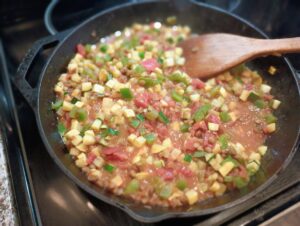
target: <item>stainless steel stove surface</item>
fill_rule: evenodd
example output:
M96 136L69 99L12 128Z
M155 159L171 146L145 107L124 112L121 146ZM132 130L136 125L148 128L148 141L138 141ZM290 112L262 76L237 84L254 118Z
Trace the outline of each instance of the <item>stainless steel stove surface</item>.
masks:
M5 112L11 119L6 121L14 129L9 133L6 126L3 130L10 141L6 148L8 152L8 160L12 173L11 177L15 195L15 202L18 220L24 225L145 225L134 220L118 209L96 199L80 189L68 178L62 172L50 157L41 140L38 131L33 112L18 91L13 86L13 93L10 93L7 82L9 76L14 74L18 65L26 52L36 40L49 35L43 21L43 14L39 13L32 15L23 13L20 19L5 16L6 20L1 20L0 36L4 44L6 59L6 66L10 74L1 73L1 85L5 87L5 95L10 107L16 106L15 111L9 111ZM300 153L299 150L288 167L271 186L255 197L246 202L222 212L207 216L183 219L172 219L161 222L154 225L215 225L219 224L234 225L255 225L268 219L294 203L300 200ZM273 37L290 36L300 35L300 16L296 16L296 12L300 10L299 1L269 1L257 7L253 7L253 1L240 1L236 0L222 1L207 0L202 2L217 5L245 17L253 22ZM60 31L78 24L87 17L108 7L128 1L87 1L76 4L66 0L58 3L53 12L53 26ZM49 52L45 52L41 55L31 71L31 75L37 75ZM44 11L48 1L41 1L37 7L36 11ZM0 10L0 17L4 14L10 11ZM297 56L292 56L295 60L294 65L299 68L297 64ZM294 16L293 21L284 12ZM29 6L32 1L28 1ZM35 81L35 76L31 76Z

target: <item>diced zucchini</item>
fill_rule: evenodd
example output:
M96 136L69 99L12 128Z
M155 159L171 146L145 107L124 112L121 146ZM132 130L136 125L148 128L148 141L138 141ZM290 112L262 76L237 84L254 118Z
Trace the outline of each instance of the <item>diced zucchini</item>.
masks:
M138 173L137 173L133 176L136 176L134 177L140 180L142 180L148 177L149 175L149 173L147 172L140 172Z
M253 92L249 92L251 93L248 95L248 100L254 103L256 101L260 99L260 96L257 94Z
M158 116L158 112L154 109L150 109L150 111L146 112L145 115L146 118L151 121L155 120Z
M111 173L116 169L116 167L110 164L105 164L103 168L105 168L103 169Z
M168 185L164 185L161 189L159 193L159 196L164 199L166 199L170 197L173 191L172 186Z
M63 136L65 133L67 129L66 128L63 123L59 122L57 126L57 129L60 135Z
M116 175L113 179L112 177L111 183L115 186L113 187L118 187L122 185L123 181L120 175Z
M190 97L191 101L194 102L198 102L200 99L200 94L196 93L195 94L191 94Z
M135 119L133 120L132 120L130 124L131 124L132 127L136 128L140 125L140 121Z
M88 91L92 89L92 83L90 82L83 82L81 88L83 92L84 92Z
M124 113L125 117L130 118L135 117L135 112L131 109L126 109L128 108L124 109Z
M74 105L69 102L65 101L63 101L62 108L62 110L67 111L71 111L73 109Z
M263 145L259 147L258 146L258 151L262 157L263 156L264 156L268 148L266 148L268 147Z
M57 100L57 101L51 104L52 109L57 111L59 109L61 109L59 108L63 105L63 101L61 100Z
M179 179L178 181L177 179L176 186L178 189L183 191L187 186L186 180L182 179Z
M97 93L98 94L103 95L105 91L105 90L104 86L103 86L99 84L94 84L93 88L93 92Z
M241 177L237 176L236 177L232 177L234 178L232 179L235 186L240 189L246 186L247 186L248 182L249 181L245 181L247 180Z
M76 166L80 167L81 168L87 165L87 161L86 154L84 153L82 153L77 156L77 160L75 162Z
M80 135L76 135L75 138L74 136L71 142L74 146L75 146L79 145L82 141L83 139Z
M258 170L260 166L260 162L254 161L252 161L246 165L247 170L250 175L250 176L255 174Z
M220 89L220 93L223 97L227 97L227 92L224 87L221 87Z
M266 124L270 124L273 123L277 121L277 119L273 114L269 114L265 116L265 121L268 123Z
M207 153L203 151L196 151L195 153L194 151L193 157L200 158L205 157Z
M235 167L235 164L232 162L228 162L230 161L226 162L223 164L221 164L221 167L219 169L220 174L224 177Z
M198 201L198 194L194 189L190 189L192 190L189 190L186 192L185 193L186 196L188 201L189 205L192 205Z
M128 140L136 147L140 148L141 147L146 143L146 139L142 136L137 137L135 134L130 134L132 135L128 136Z
M219 138L218 140L220 144L220 148L223 150L228 148L228 143L230 138L229 135L225 134L222 134Z
M273 109L277 109L281 103L281 101L275 99L275 100L272 101L272 107Z
M208 163L209 162L214 158L215 158L215 154L213 153L206 153L205 155L205 159Z
M167 138L163 140L162 145L166 148L171 148L172 146L172 142L170 138Z
M96 141L95 136L93 136L89 134L85 134L83 138L83 144L87 145L91 145L95 144Z
M134 96L132 92L129 88L121 88L120 91L121 97L126 100L129 100L133 99Z
M126 187L124 191L125 194L131 194L136 192L139 188L139 181L136 179L134 179L130 181Z
M189 131L189 127L190 128L189 124L185 123L181 125L180 130L180 131L184 133Z
M265 108L266 104L266 102L260 99L259 99L255 101L254 104L255 106L261 109Z
M229 114L227 113L229 112L220 112L220 117L221 121L225 123L231 121L231 118Z
M183 100L183 96L176 92L177 91L172 91L171 96L174 101L178 102L182 102Z
M154 153L158 153L166 149L166 147L162 145L157 144L153 144L151 148L151 152Z
M156 138L155 134L150 133L145 135L144 136L146 140L146 143L149 144L153 144Z
M165 124L168 124L170 121L168 117L161 111L158 113L158 116L159 120Z
M218 131L219 129L219 124L209 122L208 125L208 129L211 131Z
M188 154L187 153L184 157L184 161L188 162L189 164L192 160L192 155Z
M243 101L246 101L250 94L250 92L246 90L243 90L239 98Z
M272 75L274 75L275 74L277 70L274 66L270 66L268 70L268 72Z
M69 131L65 134L66 138L71 138L75 136L80 134L80 132L78 130L74 129L73 129Z
M196 112L195 112L193 117L195 121L199 121L203 120L208 113L209 111L212 107L210 104L206 104L198 108Z
M260 90L264 93L269 93L271 91L271 87L265 84L262 84L260 88Z
M268 133L273 133L276 129L276 123L273 123L269 124L266 126L264 131Z
M102 124L102 121L99 119L97 119L92 123L91 128L94 130L99 131Z

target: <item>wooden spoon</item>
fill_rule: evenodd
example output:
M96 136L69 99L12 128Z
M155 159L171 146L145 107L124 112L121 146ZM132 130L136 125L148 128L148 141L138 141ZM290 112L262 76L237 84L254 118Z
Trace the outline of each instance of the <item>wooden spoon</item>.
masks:
M214 76L250 59L260 56L271 55L279 55L283 53L300 52L300 37L293 38L277 39L269 40L271 39L258 39L229 34L219 33L209 34L194 36L180 43L180 45L183 49L183 54L186 59L185 66L185 70L190 76L204 79Z

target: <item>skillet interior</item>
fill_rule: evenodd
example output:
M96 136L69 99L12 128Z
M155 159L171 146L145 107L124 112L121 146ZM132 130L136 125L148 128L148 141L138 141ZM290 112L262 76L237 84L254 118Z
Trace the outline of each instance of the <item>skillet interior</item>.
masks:
M158 1L118 7L114 10L99 14L93 17L69 35L54 52L44 70L40 79L40 83L37 116L38 125L47 150L62 170L84 190L105 201L124 209L132 216L141 221L155 221L174 216L187 216L207 214L218 211L243 201L256 194L274 179L281 168L286 165L295 150L295 146L298 138L300 119L299 111L300 107L298 87L291 69L284 58L268 57L255 60L248 63L251 68L260 72L267 81L273 88L272 92L282 101L282 105L275 113L279 120L278 125L280 129L267 140L267 144L271 149L267 154L262 162L262 170L253 179L249 186L243 190L236 190L217 198L210 199L188 209L184 207L175 209L155 208L149 209L125 199L107 193L102 189L92 185L72 162L66 151L57 131L55 113L50 110L50 102L55 100L53 89L60 73L64 72L68 62L74 55L74 48L76 44L97 42L99 38L130 25L135 22L145 23L153 21L164 21L169 16L176 15L178 24L189 25L194 33L224 32L256 37L262 37L261 33L246 23L221 11L208 7L185 1L176 1L164 2ZM278 70L277 76L269 76L267 72L270 65L274 65ZM96 31L96 38L90 35L92 31Z

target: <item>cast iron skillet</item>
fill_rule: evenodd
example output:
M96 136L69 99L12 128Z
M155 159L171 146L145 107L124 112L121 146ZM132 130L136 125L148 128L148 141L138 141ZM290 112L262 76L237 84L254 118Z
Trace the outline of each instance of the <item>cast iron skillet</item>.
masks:
M262 168L246 189L232 191L220 197L210 199L188 208L184 207L173 209L154 207L150 209L124 198L113 195L98 187L91 184L74 164L67 153L56 128L56 119L55 114L50 108L50 102L55 100L53 89L60 73L64 72L68 62L74 55L74 47L79 43L90 43L97 42L99 38L130 25L135 22L146 23L153 21L164 21L169 16L177 16L178 24L189 25L194 33L224 32L256 37L266 37L262 32L242 19L221 10L202 4L185 1L152 1L142 3L126 4L97 14L70 32L61 33L37 42L29 52L23 61L14 80L19 89L33 109L35 113L40 134L45 145L50 155L63 172L80 187L87 192L104 201L123 210L137 220L145 222L154 222L173 217L185 217L205 215L220 211L238 204L256 195L271 183L287 165L295 153L299 140L300 108L299 87L294 70L285 58L269 57L257 59L248 63L249 67L261 73L268 83L273 87L272 93L283 102L275 114L278 118L278 124L279 130L267 140L267 144L270 148L262 162ZM38 85L34 88L29 85L26 76L34 60L42 50L57 45L44 67L39 77ZM278 73L274 76L268 75L267 71L270 65L276 66ZM93 30L96 37L90 36Z

